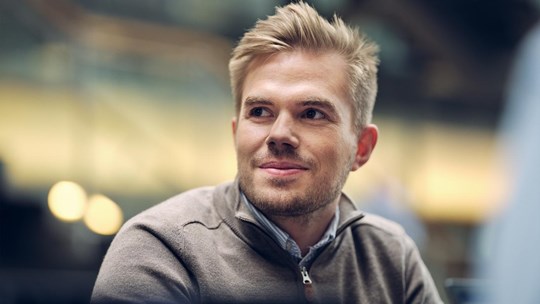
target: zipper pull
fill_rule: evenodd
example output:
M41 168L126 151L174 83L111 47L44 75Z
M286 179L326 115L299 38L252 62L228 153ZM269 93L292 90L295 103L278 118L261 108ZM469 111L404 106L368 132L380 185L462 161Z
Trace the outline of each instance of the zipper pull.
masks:
M313 288L312 281L307 270L305 266L303 266L300 270L302 277L302 281L304 285L304 292L305 296L308 301L309 302L313 302L315 298L315 296Z
M304 265L301 269L301 272L303 280L303 284L305 285L312 284L311 278L310 278L306 268Z

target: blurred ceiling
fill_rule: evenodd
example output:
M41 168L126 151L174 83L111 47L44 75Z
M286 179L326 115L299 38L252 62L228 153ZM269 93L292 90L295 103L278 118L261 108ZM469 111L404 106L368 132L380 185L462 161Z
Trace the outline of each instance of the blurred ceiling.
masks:
M502 108L505 84L516 47L529 28L538 20L539 12L532 2L523 0L442 0L438 1L418 0L399 0L327 1L309 1L324 15L329 17L335 12L349 22L360 26L370 37L381 45L380 93L377 110L402 115L407 114L417 119L429 119L494 126ZM204 54L203 49L228 49L227 42L231 46L256 20L272 13L275 5L285 4L290 1L245 0L213 1L179 0L110 0L106 1L84 0L26 0L22 1L5 1L0 4L1 37L0 52L16 52L18 49L52 40L74 39L96 46L104 44L110 49L123 52L146 52L148 56L164 54L159 50L175 48L201 60L211 67L222 67L216 73L222 77L227 78L226 64L229 52ZM121 47L126 45L141 45L131 49ZM121 40L132 40L132 44L121 44ZM141 41L152 42L143 47ZM86 31L82 31L80 25L85 25Z

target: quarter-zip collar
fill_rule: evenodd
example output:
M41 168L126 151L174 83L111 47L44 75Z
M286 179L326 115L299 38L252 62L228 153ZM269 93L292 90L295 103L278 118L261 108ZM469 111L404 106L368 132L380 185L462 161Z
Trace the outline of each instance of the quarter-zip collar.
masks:
M245 242L258 251L264 251L268 250L268 239L278 247L280 247L258 222L241 200L241 195L237 178L233 183L220 185L214 193L214 201L223 203L216 204L217 209L224 222ZM352 201L346 194L342 193L339 203L340 215L336 237L348 227L352 225L356 225L359 220L363 218L363 213L357 209ZM265 240L260 240L263 235Z
M250 211L245 203L242 202L241 194L238 183L238 178L231 184L224 184L217 187L213 199L216 203L215 206L224 223L243 241L259 254L270 262L293 271L298 278L298 287L301 291L306 302L310 303L316 300L315 286L318 283L313 281L310 275L310 268L303 265L299 265L295 259L286 251L282 248L274 238L257 220ZM349 197L342 193L339 203L340 216L336 233L336 240L347 228L359 225L361 220L365 215L357 209L352 201ZM328 249L336 244L335 240L323 248L313 260L314 263L319 259L319 255L324 254Z

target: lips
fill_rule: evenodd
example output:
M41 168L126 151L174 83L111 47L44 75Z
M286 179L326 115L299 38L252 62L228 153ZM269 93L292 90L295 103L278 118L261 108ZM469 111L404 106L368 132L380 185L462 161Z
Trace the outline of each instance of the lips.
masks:
M285 161L268 161L270 162L265 162L258 167L271 175L278 176L285 176L298 174L307 170L308 170L308 167L302 164L293 162Z
M259 167L264 169L269 168L271 168L283 170L296 169L303 170L307 170L307 167L303 165L292 162L276 161L272 161L264 163Z

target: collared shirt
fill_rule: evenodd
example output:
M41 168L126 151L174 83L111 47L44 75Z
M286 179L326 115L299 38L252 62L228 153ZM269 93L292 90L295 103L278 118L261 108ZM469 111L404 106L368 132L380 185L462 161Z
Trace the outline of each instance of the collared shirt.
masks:
M294 258L298 262L300 267L304 266L308 267L313 259L314 259L324 246L328 244L335 239L339 220L339 208L337 208L334 216L326 231L320 240L315 245L311 246L307 254L303 258L300 249L298 245L290 235L281 229L270 220L250 202L242 192L242 197L244 202L254 217L272 237L276 240L278 244Z

